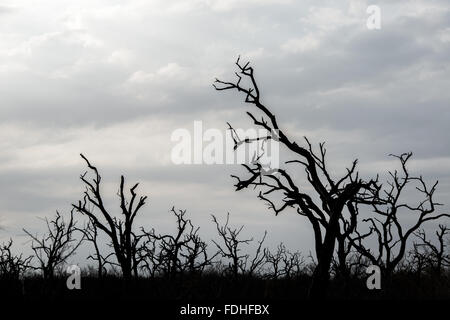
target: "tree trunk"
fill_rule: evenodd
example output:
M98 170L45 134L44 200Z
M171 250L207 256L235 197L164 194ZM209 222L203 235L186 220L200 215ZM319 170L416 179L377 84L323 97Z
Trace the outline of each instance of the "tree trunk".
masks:
M318 264L315 269L313 274L311 286L310 285L308 296L309 298L314 299L320 298L325 296L326 292L329 282L330 277L329 272L335 247L336 239L338 234L339 220L338 221L339 215L335 213L331 216L328 228L326 232L325 238L318 257Z
M132 272L131 265L129 263L125 262L121 267L122 267L122 270L123 276L125 280L130 280L132 277Z
M339 238L338 239L338 261L339 265L337 270L339 274L345 282L346 284L349 280L350 276L350 270L347 265L347 254L345 250L345 239Z

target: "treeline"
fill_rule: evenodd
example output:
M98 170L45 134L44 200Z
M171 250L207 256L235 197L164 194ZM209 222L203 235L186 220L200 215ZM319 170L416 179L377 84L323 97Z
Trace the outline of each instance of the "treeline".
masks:
M83 272L83 276L100 279L120 278L126 281L154 280L173 281L214 276L229 281L248 279L264 281L286 280L301 284L305 290L310 285L317 263L311 253L306 256L297 251L291 251L281 242L274 251L265 247L267 231L258 239L244 237L242 233L244 226L231 226L229 213L223 222L213 215L211 223L215 226L217 237L209 243L200 237L199 228L187 215L186 211L173 208L169 211L175 224L175 232L163 235L153 228L148 230L134 225L135 218L144 206L147 198L137 194L137 183L125 192L125 178L121 177L119 191L121 217L114 216L107 211L101 192L101 176L97 168L90 163L86 157L82 156L91 172L81 175L81 180L86 187L82 200L74 203L71 212L65 216L59 212L51 219L45 219L45 232L39 236L24 229L30 240L33 255L27 256L12 252L13 239L0 245L0 280L19 281L29 278L42 278L44 282L52 283L55 279L68 277L65 270L70 259L82 245L90 246L91 254L86 257L90 262ZM414 233L413 245L401 258L388 278L383 272L383 288L390 287L393 276L405 275L410 283L429 285L430 281L448 286L449 277L450 257L448 249L450 232L448 226L441 225L431 240L421 228ZM366 268L374 262L363 252L349 246L344 263L337 254L333 256L330 272L334 283L348 289L356 285L361 288L365 287ZM385 250L386 242L380 241L374 251ZM100 243L106 237L108 243ZM372 249L364 249L371 254Z
M237 59L234 81L215 80L214 86L217 91L234 91L244 95L245 101L252 109L246 113L254 128L266 133L256 137L240 137L229 122L228 127L234 143L234 150L254 144L258 147L250 163L243 165L244 174L234 175L236 192L246 189L256 190L258 199L264 202L276 215L288 209L297 213L311 228L314 238L314 246L307 256L289 250L281 243L276 250L268 250L264 245L266 233L258 240L242 238L242 226L232 228L228 218L222 222L213 217L218 236L216 240L208 242L201 238L198 227L188 218L185 211L172 209L177 231L172 234L160 234L157 230L135 226L135 219L146 203L147 197L137 194L138 183L126 189L125 178L121 177L118 191L120 216L113 215L105 204L102 192L102 178L97 168L82 154L88 170L79 177L85 189L80 200L72 204L72 211L65 219L59 212L54 219L46 220L47 232L39 236L24 230L31 240L34 256L28 257L11 253L12 241L1 246L0 277L18 279L32 272L37 272L50 282L82 243L90 243L93 252L89 257L98 279L116 273L127 282L144 279L177 281L181 278L201 278L212 274L221 281L234 281L239 292L243 279L261 281L284 281L285 287L297 282L296 291L305 289L305 296L319 299L343 288L351 293L356 288L365 288L366 268L371 265L380 268L383 290L395 287L397 279L402 278L402 293L412 292L410 285L441 289L432 292L431 296L449 295L449 213L439 211L441 204L435 198L438 181L430 184L420 175L414 175L408 170L412 152L392 156L399 168L388 172L384 182L378 175L364 179L358 172L356 159L345 169L336 174L331 171L324 142L314 146L306 137L302 143L297 142L282 128L273 112L262 102L262 94L255 77L253 67ZM286 150L289 160L272 166L261 158L268 153L267 143L275 141ZM426 233L424 227L432 221L440 226L430 234ZM85 224L81 226L77 223L82 217ZM252 243L256 249L249 254Z
M229 214L222 224L214 215L211 219L217 230L218 238L208 243L200 237L199 230L186 215L186 211L173 208L169 211L175 220L176 230L173 234L159 234L153 229L147 231L142 227L137 235L133 233L134 240L131 253L133 262L131 278L170 279L185 275L199 275L215 273L231 279L237 279L242 276L269 279L292 278L308 274L314 266L307 264L304 256L298 251L292 252L281 242L273 253L264 245L267 232L258 240L240 236L244 226L232 227L229 222ZM78 248L83 244L91 246L92 253L87 256L87 260L95 261L87 266L84 271L87 275L101 278L112 276L125 278L124 272L114 252L102 252L113 246L112 241L105 246L98 241L98 229L90 222L83 227L79 227L72 212L65 218L58 212L53 219L46 221L47 232L39 237L24 230L31 239L31 247L34 254L26 257L22 254L16 254L12 252L13 239L1 244L0 279L19 279L38 276L50 280L56 277L66 276L66 268L70 258L74 256ZM257 244L255 252L251 253L253 244Z
M65 216L57 211L53 219L45 219L45 232L39 235L23 229L30 241L33 256L12 253L13 239L0 245L0 278L19 279L28 276L40 275L45 279L51 279L56 276L65 275L65 267L81 245L89 245L92 252L86 258L90 262L89 273L99 278L109 275L120 276L127 280L134 278L161 278L170 279L182 274L201 275L205 272L214 272L227 277L236 278L242 275L254 277L275 278L287 277L291 278L305 272L306 262L300 252L290 252L282 242L274 253L264 246L267 230L259 241L249 238L243 238L242 233L244 226L232 227L229 214L222 223L213 214L211 223L217 231L218 238L208 243L200 236L199 227L195 225L184 210L171 209L170 213L175 223L175 232L171 234L161 234L154 228L149 229L134 226L135 217L141 212L147 198L146 196L138 196L136 192L138 184L133 185L128 191L129 197L125 189L125 180L122 175L119 190L121 217L115 216L106 210L106 206L101 193L101 177L97 168L90 163L87 158L82 155L93 175L89 178L86 172L80 177L86 188L82 199L73 205L73 209ZM255 254L250 254L252 246L255 242L257 247ZM85 224L80 224L77 214ZM108 243L100 243L106 237Z

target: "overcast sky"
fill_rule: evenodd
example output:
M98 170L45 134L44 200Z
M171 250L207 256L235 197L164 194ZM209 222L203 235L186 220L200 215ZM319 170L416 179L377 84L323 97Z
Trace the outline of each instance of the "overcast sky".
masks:
M239 55L253 63L264 101L276 114L282 127L299 141L305 134L315 143L326 140L332 169L342 170L355 158L359 158L361 174L368 175L385 171L393 165L389 153L415 152L411 168L428 179L440 179L437 200L450 205L450 143L449 137L450 109L450 7L448 1L357 1L187 0L182 1L50 0L35 1L0 1L0 226L0 241L14 236L21 246L25 241L23 226L35 233L43 229L39 217L52 216L57 209L68 213L71 203L80 199L83 189L79 176L86 168L78 153L83 152L102 172L109 207L117 211L117 191L120 175L124 173L129 183L140 181L140 192L150 197L138 224L163 230L172 226L168 211L173 206L187 210L194 222L202 226L206 241L213 236L210 213L224 218L228 211L234 224L245 223L247 232L256 237L268 229L270 245L283 241L291 248L306 252L312 248L312 232L303 217L288 213L275 217L251 190L235 193L230 175L242 172L238 166L172 165L170 134L177 128L193 129L194 120L202 120L204 127L225 130L227 121L244 128L252 126L244 114L249 108L236 93L215 92L211 85L215 77L232 79L235 59ZM381 30L368 30L366 9L371 3L381 7Z

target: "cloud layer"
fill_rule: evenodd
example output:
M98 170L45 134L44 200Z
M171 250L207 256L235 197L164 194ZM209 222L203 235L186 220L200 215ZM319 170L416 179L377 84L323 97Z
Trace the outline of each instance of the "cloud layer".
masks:
M40 1L38 7L30 1L17 0L0 7L0 98L0 223L3 227L0 239L21 235L21 227L39 230L41 222L34 217L50 215L57 209L66 210L81 196L82 188L77 176L85 169L78 153L83 152L104 172L110 201L117 203L115 193L120 174L125 173L130 182L141 181L141 190L151 198L141 223L147 225L154 223L168 224L168 210L172 205L187 209L193 219L202 226L207 237L213 234L210 214L224 215L229 211L236 223L247 223L249 232L258 234L269 228L272 243L283 241L306 252L311 246L311 233L305 221L293 214L275 218L251 191L234 193L230 174L241 171L237 166L173 166L170 161L170 134L177 128L192 129L194 120L202 120L206 127L226 129L226 120L245 127L251 125L244 117L248 107L234 94L218 94L210 86L215 77L232 78L234 61L239 54L253 62L265 101L279 117L283 127L299 139L306 134L313 142L327 141L333 167L340 171L355 157L359 158L363 175L386 170L391 164L386 154L415 151L413 168L431 179L440 178L439 201L449 204L450 184L450 143L448 137L450 118L450 10L447 1L377 1L382 13L382 30L371 31L366 28L366 9L373 1L289 1L215 0L163 1Z

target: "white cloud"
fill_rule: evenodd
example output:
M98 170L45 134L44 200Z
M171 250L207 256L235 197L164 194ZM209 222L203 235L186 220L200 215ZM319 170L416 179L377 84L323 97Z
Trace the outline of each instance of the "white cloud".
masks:
M291 3L291 0L201 0L200 2L204 3L213 10L218 11L228 11L233 10L239 8L251 7L268 5L272 4L281 5ZM197 0L193 2L198 2Z
M138 83L159 82L176 79L181 80L186 77L186 68L181 67L177 63L171 62L164 66L159 68L156 72L147 72L140 70L133 73L128 80L129 82L134 83Z
M301 20L306 26L316 28L323 31L329 31L334 30L347 25L353 24L359 20L352 16L347 14L341 9L337 8L325 7L310 7L309 11L307 16L301 19ZM351 8L349 12L354 13L355 8Z
M0 172L19 169L28 170L58 169L68 167L75 167L79 162L78 153L82 152L93 157L107 166L115 166L119 163L126 167L140 167L166 165L170 164L170 151L171 145L167 142L170 138L171 130L177 126L168 119L168 121L147 119L143 119L135 121L121 123L103 128L96 128L92 126L85 126L69 129L41 129L33 134L35 129L20 125L0 125L0 132L3 136L7 134L12 137L7 141L1 141L0 147L8 150L8 158L0 162Z
M282 49L287 52L292 53L302 53L308 51L314 50L318 48L320 44L320 41L317 36L316 36L312 34L308 34L300 38L296 38L290 39L282 45Z
M114 50L109 56L108 55L107 62L113 64L124 65L126 66L131 64L135 57L132 51L125 49Z

